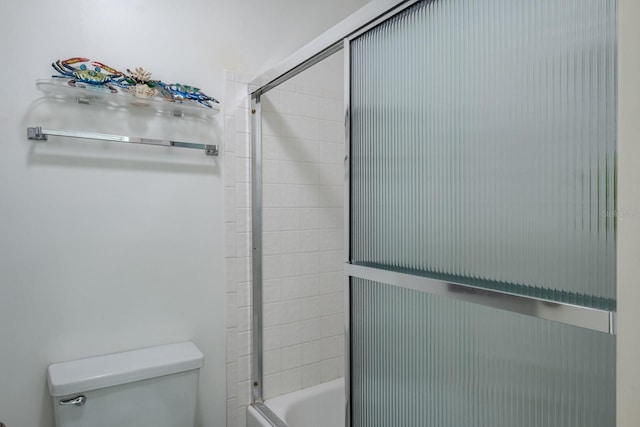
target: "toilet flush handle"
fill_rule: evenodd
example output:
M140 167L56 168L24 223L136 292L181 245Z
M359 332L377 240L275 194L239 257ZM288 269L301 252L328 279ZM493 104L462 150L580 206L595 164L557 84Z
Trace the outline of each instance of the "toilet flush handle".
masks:
M71 405L72 406L81 406L85 404L86 402L86 398L84 395L80 395L76 397L71 399L65 400L60 400L59 405L67 406Z

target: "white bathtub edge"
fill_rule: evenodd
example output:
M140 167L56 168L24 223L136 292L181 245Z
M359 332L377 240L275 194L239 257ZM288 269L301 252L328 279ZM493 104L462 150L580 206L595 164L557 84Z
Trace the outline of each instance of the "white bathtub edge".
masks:
M340 389L344 390L344 378L340 378L320 384L315 386L300 390L280 396L265 401L265 405L269 407L277 416L286 421L290 409L299 402L308 399L314 399L318 396L326 392L334 391Z
M315 400L329 393L335 392L340 393L344 393L344 378L338 378L338 379L327 382L311 387L293 392L267 400L263 403L286 424L291 409L303 402L310 400ZM247 416L246 427L272 427L272 425L251 405L247 407Z

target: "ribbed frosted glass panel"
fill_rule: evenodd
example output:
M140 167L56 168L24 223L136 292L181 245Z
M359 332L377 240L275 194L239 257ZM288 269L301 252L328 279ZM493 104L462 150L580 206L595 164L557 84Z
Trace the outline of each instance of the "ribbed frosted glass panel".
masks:
M360 279L352 279L352 392L351 394L353 427L615 427L615 336L400 288Z
M396 269L535 296L606 309L615 309L615 188L616 142L616 0L436 0L419 3L351 42L351 193L352 235L351 258L354 263Z

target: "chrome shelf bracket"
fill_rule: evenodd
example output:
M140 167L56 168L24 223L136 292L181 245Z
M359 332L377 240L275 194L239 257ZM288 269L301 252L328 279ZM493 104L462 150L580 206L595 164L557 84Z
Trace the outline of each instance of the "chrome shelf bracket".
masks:
M27 129L27 133L28 139L32 140L45 141L48 139L46 135L42 133L42 128L40 127L30 127Z

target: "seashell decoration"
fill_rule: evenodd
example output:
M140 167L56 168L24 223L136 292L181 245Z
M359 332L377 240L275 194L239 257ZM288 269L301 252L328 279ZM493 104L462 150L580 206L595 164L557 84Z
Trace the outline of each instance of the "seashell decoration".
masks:
M133 95L139 98L148 99L154 97L159 91L153 87L156 83L151 80L152 73L143 69L142 67L136 67L133 71L126 69L129 74L128 77L135 82L135 86L133 86L132 91Z
M127 69L128 74L129 72L129 77L134 80L137 84L145 84L150 82L152 73L145 70L141 67L136 67L133 72L129 69Z
M132 92L135 97L147 99L154 97L158 92L157 89L151 88L145 84L136 84L133 88Z

